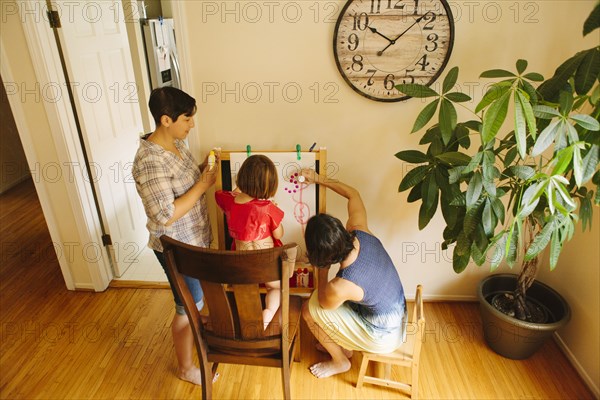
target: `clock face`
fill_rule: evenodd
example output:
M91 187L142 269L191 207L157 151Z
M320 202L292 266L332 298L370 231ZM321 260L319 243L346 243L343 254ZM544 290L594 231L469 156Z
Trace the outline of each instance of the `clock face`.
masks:
M390 102L404 100L410 97L398 91L394 85L415 83L429 85L435 81L446 65L452 51L454 32L453 19L450 8L445 0L349 0L342 10L336 24L334 38L334 53L338 69L348 84L358 93L373 100Z

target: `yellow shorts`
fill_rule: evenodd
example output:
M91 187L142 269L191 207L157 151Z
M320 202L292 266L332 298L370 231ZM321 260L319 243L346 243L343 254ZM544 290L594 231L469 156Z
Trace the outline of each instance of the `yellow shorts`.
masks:
M321 327L328 337L323 339L332 341L344 348L350 350L366 351L374 353L388 353L397 349L403 342L406 329L406 310L401 310L397 318L402 320L398 327L390 330L386 329L380 329L374 326L367 321L346 302L336 309L331 310L322 308L319 304L318 299L318 292L316 289L309 300L308 307L309 311L314 321Z

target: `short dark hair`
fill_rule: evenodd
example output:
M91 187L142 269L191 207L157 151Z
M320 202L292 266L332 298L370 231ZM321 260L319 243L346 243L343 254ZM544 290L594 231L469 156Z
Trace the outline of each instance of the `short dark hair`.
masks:
M267 157L263 155L252 155L245 160L242 164L236 178L236 183L239 189L244 193L254 198L263 199L267 199L273 197L277 191L278 183L277 171L273 162Z
M305 233L305 241L309 260L312 265L323 268L342 261L346 258L354 248L354 239L357 235L354 231L348 232L340 220L330 215L321 213L310 218L306 226Z
M164 115L168 116L175 122L181 114L189 117L195 115L197 108L195 99L180 89L166 86L164 87L153 89L150 96L148 105L157 127L161 125L160 119Z

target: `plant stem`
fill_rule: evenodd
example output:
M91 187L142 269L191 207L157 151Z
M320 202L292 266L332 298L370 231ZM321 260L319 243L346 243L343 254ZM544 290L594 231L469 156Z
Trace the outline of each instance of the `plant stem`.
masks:
M538 255L530 260L524 262L519 276L517 282L517 286L514 293L515 299L515 317L521 320L527 320L531 315L526 303L526 293L533 283L537 274L538 266ZM535 222L530 221L527 217L525 224L529 233L529 246L533 242L535 235Z

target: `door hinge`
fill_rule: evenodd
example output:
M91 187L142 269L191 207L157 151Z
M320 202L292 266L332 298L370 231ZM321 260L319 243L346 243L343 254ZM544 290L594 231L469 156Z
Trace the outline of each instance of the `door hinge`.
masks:
M51 28L61 28L61 24L60 17L58 11L52 10L48 10L47 13L49 24Z
M112 245L112 241L110 236L109 234L106 234L102 235L102 241L104 246Z

